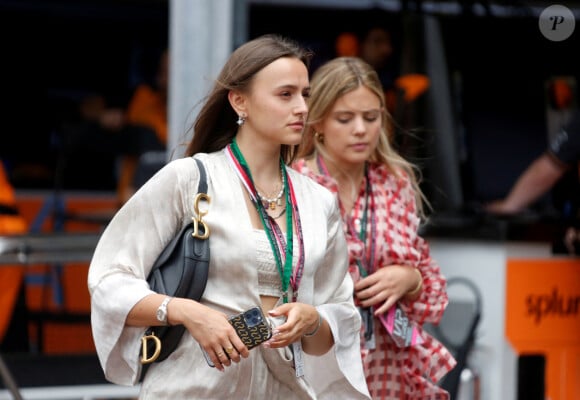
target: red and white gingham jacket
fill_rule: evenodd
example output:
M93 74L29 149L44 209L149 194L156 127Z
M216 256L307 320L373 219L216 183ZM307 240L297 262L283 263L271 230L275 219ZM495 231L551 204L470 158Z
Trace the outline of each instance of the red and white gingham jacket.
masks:
M417 214L414 191L408 179L395 176L384 165L370 163L368 172L374 203L376 225L374 270L392 265L408 265L419 269L423 278L423 289L419 298L412 302L401 300L400 304L417 326L424 341L421 345L404 348L397 347L377 317L374 322L376 349L366 350L364 336L361 328L361 351L368 387L374 400L448 400L450 395L436 384L457 363L451 353L438 341L420 327L426 322L438 324L448 303L445 278L442 274L438 265L430 256L429 244L418 234L420 219ZM349 250L350 265L349 270L355 283L361 279L356 260L361 258L365 248L361 240L346 230L347 220L363 214L366 181L363 180L355 206L348 215L343 215ZM307 175L333 192L338 194L338 185L332 177L317 174L309 168L303 160L298 160L292 167ZM372 248L368 242L366 248Z

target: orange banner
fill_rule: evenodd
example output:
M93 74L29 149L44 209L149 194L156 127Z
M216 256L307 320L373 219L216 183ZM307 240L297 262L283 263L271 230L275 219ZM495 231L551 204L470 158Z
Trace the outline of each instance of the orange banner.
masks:
M507 336L514 345L518 342L526 341L541 342L551 342L555 344L580 344L580 259L559 259L531 260L513 259L507 261L506 293L506 330Z
M537 354L545 357L545 398L552 400L580 400L580 325L580 259L512 259L507 261L506 275L506 336L518 355Z

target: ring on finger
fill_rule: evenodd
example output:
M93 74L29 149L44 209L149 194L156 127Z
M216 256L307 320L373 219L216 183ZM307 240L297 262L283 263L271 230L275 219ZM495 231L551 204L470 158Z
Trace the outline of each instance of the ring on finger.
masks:
M221 356L225 356L225 355L224 353L220 351L221 352L217 352L216 354L218 357L219 358L223 357Z
M233 353L234 349L233 347L228 347L224 349L227 354L230 355Z

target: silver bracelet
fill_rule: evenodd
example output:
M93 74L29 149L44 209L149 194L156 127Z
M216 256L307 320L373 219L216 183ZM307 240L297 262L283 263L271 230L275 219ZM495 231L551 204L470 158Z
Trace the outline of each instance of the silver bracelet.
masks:
M322 318L320 313L318 311L318 323L316 327L312 332L306 333L302 336L305 337L311 337L317 334L318 331L321 326L322 322Z

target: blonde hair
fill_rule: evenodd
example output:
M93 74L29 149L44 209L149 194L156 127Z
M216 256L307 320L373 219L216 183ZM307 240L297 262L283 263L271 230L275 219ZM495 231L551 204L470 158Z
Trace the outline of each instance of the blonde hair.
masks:
M344 95L362 86L372 91L380 100L382 113L381 118L381 132L377 147L368 161L384 164L391 173L400 178L407 176L415 192L418 215L424 217L424 206L429 204L419 186L421 175L419 168L402 157L391 145L388 132L390 126L389 122L391 117L386 107L384 90L375 69L363 60L357 57L339 57L326 62L315 71L310 82L311 88L308 103L309 109L307 122L302 143L298 148L298 158L312 158L317 152L327 156L324 146L323 141L318 140L314 126L325 119L330 113L336 101Z

